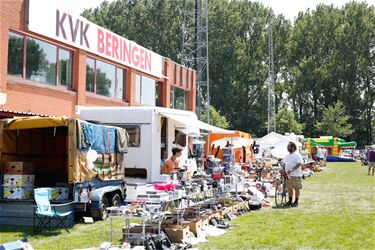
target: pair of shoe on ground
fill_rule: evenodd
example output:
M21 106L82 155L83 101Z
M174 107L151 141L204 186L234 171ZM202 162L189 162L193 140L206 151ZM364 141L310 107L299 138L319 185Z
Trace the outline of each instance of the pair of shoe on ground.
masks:
M294 207L298 207L298 201L293 202L293 204L290 200L287 204L286 202L286 206Z

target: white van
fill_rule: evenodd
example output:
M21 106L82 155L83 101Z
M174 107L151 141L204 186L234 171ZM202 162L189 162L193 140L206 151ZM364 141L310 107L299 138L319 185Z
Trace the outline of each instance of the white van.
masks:
M189 151L189 137L199 136L200 129L208 131L226 131L224 130L199 121L195 113L188 111L179 110L157 107L80 107L79 114L81 119L94 122L99 122L102 124L108 124L126 128L130 137L125 165L126 167L125 172L126 180L130 182L149 182L161 180L160 169L161 171L161 149L166 150L169 158L172 154L171 150L174 142L184 147L180 159L180 166L187 166L191 173L196 170L196 164L194 159L188 159Z

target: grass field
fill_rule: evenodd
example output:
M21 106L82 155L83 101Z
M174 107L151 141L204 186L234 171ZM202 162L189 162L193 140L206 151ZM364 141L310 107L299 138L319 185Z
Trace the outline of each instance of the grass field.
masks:
M270 208L247 214L235 220L235 227L222 237L209 239L209 241L198 246L199 249L375 249L375 215L374 211L375 201L375 180L373 176L367 176L367 168L363 167L358 163L330 163L326 171L318 173L304 181L299 208L279 209Z
M367 176L367 169L356 163L331 163L326 170L304 181L299 208L281 209L270 208L250 213L238 218L232 228L223 237L209 238L208 242L198 245L198 249L375 249L375 180L373 176ZM89 225L78 224L72 230L71 234L64 232L51 236L41 235L28 237L34 249L72 249L98 246L104 241L109 241L109 221L102 221ZM19 239L25 234L31 234L31 228L0 227L0 243L12 241ZM118 231L124 223L118 220L113 223ZM120 243L120 235L115 240Z

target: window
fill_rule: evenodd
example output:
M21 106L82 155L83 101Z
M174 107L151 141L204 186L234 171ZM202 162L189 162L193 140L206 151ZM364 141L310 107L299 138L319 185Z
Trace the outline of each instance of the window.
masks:
M126 130L129 135L128 147L140 147L141 134L141 130L139 125L121 124L105 124L107 125L119 127L126 129Z
M47 84L71 87L72 77L72 52L69 51L52 44L25 35L21 35L10 31L8 35L9 40L8 47L8 74L25 78L29 80Z
M137 103L151 106L155 106L156 96L156 82L154 79L147 77L139 75L136 75L136 95L135 99Z
M56 85L56 61L57 57L56 52L56 46L39 40L28 37L27 39L26 60L26 79L38 82Z
M172 87L174 88L171 88L171 108L183 110L186 110L187 108L186 95L186 91L185 91L182 89L176 87Z
M97 60L96 63L96 93L100 95L111 97L115 97L115 89L116 81L115 77L116 71L116 67L113 65Z
M94 78L95 64L95 60L91 59L92 58L87 58L86 71L86 91L93 92L94 92Z
M22 77L23 73L23 58L24 52L23 54L24 44L24 37L15 33L10 32L8 36L9 41L8 46L8 74Z
M125 168L125 178L133 178L146 179L147 177L147 170L143 168Z
M124 95L124 76L123 69L97 59L87 58L86 73L86 91L92 92L101 95L105 96L119 99L123 99Z
M162 93L161 84L159 83L157 84L156 85L156 106L160 106L158 107L162 106L161 93Z
M140 75L136 75L136 93L135 100L137 103L141 103L141 77Z
M142 77L142 88L141 103L147 105L153 106L155 105L156 95L156 85L155 80L152 79L147 77Z
M124 125L120 127L122 127L126 129L129 135L129 142L128 146L131 147L140 147L140 126L136 125Z
M72 53L63 49L59 49L59 59L58 63L59 67L58 74L59 72L58 80L58 84L60 85L67 86L71 86L72 72Z

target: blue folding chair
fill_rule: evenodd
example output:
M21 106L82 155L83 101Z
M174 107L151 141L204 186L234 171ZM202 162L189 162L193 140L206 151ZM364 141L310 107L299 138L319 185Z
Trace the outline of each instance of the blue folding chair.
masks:
M70 205L73 203L58 204L50 205L51 193L51 188L38 188L34 190L34 197L36 204L34 208L34 234L38 233L44 230L46 230L50 233L58 228L59 232L62 227L69 233L70 233L68 228L65 222L68 217L73 211L63 212L58 212L55 207L61 207ZM55 221L57 223L51 226L51 222Z

